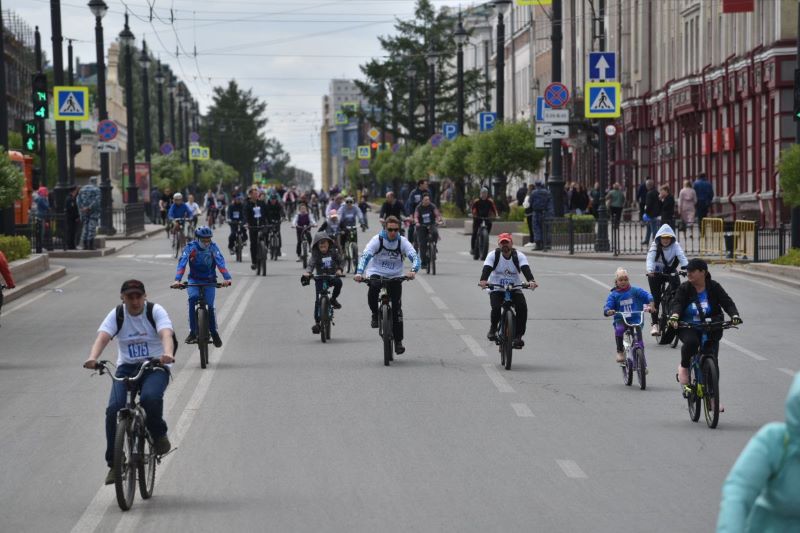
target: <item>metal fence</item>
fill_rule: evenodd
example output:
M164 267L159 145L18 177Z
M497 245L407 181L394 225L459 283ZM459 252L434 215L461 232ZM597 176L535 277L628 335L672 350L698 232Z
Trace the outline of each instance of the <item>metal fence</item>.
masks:
M43 217L32 217L30 223L26 225L15 225L15 231L16 235L25 236L31 241L31 251L34 253L41 253L44 251L65 250L69 247L65 237L66 231L65 215L61 214L49 214Z
M785 254L789 250L791 241L791 233L790 228L785 225L781 225L776 228L758 228L755 233L754 262L769 262Z
M145 230L145 203L137 203L135 204L125 204L123 208L112 209L112 222L117 234L122 234L128 236Z

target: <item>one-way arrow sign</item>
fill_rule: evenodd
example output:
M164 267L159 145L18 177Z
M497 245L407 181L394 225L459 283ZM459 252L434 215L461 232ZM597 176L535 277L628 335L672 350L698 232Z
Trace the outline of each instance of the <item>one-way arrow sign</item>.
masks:
M616 52L589 52L589 80L602 80L607 81L616 79Z

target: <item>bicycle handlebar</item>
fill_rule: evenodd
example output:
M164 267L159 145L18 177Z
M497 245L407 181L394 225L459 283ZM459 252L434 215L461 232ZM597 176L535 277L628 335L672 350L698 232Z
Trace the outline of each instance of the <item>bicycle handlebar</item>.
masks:
M489 289L494 289L496 288L505 290L526 289L535 290L526 284L519 284L507 285L495 284L487 283L486 288ZM481 287L480 284L477 286Z
M644 322L645 311L632 311L625 313L617 311L613 316L615 318L620 317L627 326L637 326L641 327ZM635 313L639 313L639 318L638 322L629 322L628 319Z
M731 329L738 329L738 325L734 325L732 321L703 322L701 323L689 323L682 321L678 321L678 329L701 329L709 331Z
M368 278L364 278L360 281L354 280L358 283L367 283L369 284L378 282L382 284L386 282L398 281L401 282L406 281L410 281L414 279L407 276L395 277L388 277L378 276L380 277Z
M225 286L221 283L216 282L212 283L193 283L183 282L180 286L176 287L172 287L170 288L181 290L187 289L187 288L192 286L201 287L213 286L217 288L224 288Z
M328 279L343 278L348 277L344 274L320 274L316 275L312 274L308 276L311 279Z
M152 358L144 361L135 376L119 377L116 376L110 371L109 366L114 366L108 360L100 360L95 362L95 368L99 375L108 374L113 381L124 382L138 381L147 369L151 368L155 370L163 370L164 369L163 365L158 358Z

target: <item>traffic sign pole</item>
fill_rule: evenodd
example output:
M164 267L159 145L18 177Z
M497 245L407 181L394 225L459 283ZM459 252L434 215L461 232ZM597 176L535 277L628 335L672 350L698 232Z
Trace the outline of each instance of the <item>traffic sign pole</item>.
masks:
M608 183L608 136L604 134L605 125L609 124L606 119L600 119L599 150L600 180L600 191L603 196L603 200L597 208L597 216L598 226L595 245L595 250L599 252L606 252L610 250L610 246L608 230L608 214L604 198ZM605 0L599 0L599 20L600 28L599 48L601 52L605 52L606 41L604 20L606 12L606 4ZM618 97L614 105L618 107L619 103ZM587 100L588 98L588 88L587 90Z
M564 187L562 172L561 145L560 141L551 144L551 165L548 183L554 202L554 212L556 217L562 217L564 213L564 203L563 199ZM560 83L561 77L562 33L562 0L553 0L551 11L551 42L552 46L551 59L552 80Z

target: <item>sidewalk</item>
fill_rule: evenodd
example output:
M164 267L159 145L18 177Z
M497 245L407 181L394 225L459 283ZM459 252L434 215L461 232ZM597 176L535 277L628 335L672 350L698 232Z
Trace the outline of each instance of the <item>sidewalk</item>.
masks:
M15 289L7 289L3 291L4 305L18 299L24 295L36 290L66 275L66 267L60 266L50 265L48 254L35 254L27 258L11 262L10 267L15 283Z
M102 257L116 253L132 245L140 240L154 236L164 231L164 226L153 224L147 224L144 231L129 235L119 234L111 236L99 235L96 242L102 245L102 247L94 250L84 250L80 249L72 250L59 250L49 251L48 255L53 258L85 258ZM108 247L106 244L112 244Z
M731 271L748 275L786 285L796 289L800 289L800 267L785 266L766 263L753 263L744 265L732 265Z

